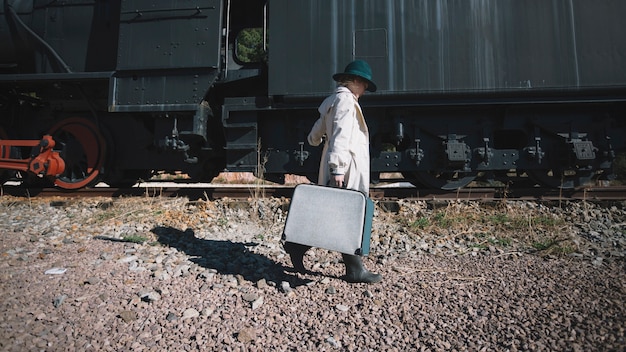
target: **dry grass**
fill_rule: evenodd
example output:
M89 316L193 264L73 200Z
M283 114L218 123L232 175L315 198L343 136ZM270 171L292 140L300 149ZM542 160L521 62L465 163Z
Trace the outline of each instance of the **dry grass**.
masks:
M574 222L563 220L563 212L555 212L553 208L532 202L514 201L503 201L491 203L464 201L436 202L400 200L396 210L388 211L379 206L374 221L376 226L372 239L377 242L391 239L391 243L406 240L413 243L426 242L433 246L455 244L458 253L496 249L503 252L530 251L542 254L564 255L577 251L585 240L573 235ZM242 222L252 221L258 225L259 236L280 236L288 209L289 199L266 198L252 191L248 200L232 200L224 199L216 201L203 200L191 201L187 198L147 197L85 199L65 199L53 200L42 198L24 198L2 197L2 206L9 207L26 204L30 207L51 205L56 208L77 207L82 211L68 211L65 216L77 226L86 228L107 225L115 232L121 232L129 224L136 224L137 231L130 234L129 241L154 241L150 230L157 226L167 226L179 229L208 229L212 227L225 227ZM586 208L582 206L583 213L571 214L580 224Z

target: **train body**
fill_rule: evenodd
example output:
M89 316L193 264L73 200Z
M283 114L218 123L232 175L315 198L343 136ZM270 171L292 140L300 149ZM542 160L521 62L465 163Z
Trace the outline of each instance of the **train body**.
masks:
M54 180L58 187L75 190L101 180L113 185L131 184L160 171L188 173L192 180L209 181L222 171L250 172L279 183L287 173L316 178L321 150L306 144L306 136L318 116L317 105L335 88L331 76L357 58L369 62L379 90L360 99L370 130L372 180L384 173L399 173L416 185L449 189L464 187L476 180L505 182L520 175L548 187L576 187L601 178L610 178L616 157L624 151L626 138L626 32L626 2L618 0L303 0L64 0L3 0L0 19L0 140L37 140L49 133L56 142L67 168Z

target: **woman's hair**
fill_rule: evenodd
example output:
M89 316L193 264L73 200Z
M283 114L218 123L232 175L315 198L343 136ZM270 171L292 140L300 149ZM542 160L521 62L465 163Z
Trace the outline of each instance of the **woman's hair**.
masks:
M337 78L337 86L340 86L347 87L348 84L356 80L356 76L348 75L343 75Z

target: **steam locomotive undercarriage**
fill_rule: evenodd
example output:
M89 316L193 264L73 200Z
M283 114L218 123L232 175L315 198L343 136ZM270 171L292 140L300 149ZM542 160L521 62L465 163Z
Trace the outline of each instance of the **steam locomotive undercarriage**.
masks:
M3 172L3 179L19 177L25 184L53 183L61 189L74 190L103 181L115 186L127 186L160 172L181 172L187 174L191 181L209 181L221 171L252 172L269 180L282 182L285 174L304 175L315 181L321 149L306 145L306 136L317 115L314 102L276 103L249 98L232 98L225 101L219 118L205 119L207 133L203 136L193 133L198 116L189 112L156 114L139 112L109 113L95 100L74 99L75 91L62 89L54 101L38 99L36 91L3 98L2 113L15 123L2 129L3 158L29 158L34 153L29 148L16 144L7 152L12 140L39 139L44 135L51 135L57 143L55 149L66 164L60 175L33 175L24 170ZM597 100L593 102L505 102L501 100L487 104L431 104L428 99L416 97L423 105L364 99L363 105L370 129L372 181L376 182L383 173L401 173L407 181L421 187L455 189L477 184L509 184L516 179L518 185L537 184L548 187L574 188L612 177L612 164L622 143L611 139L611 131L620 127L619 118L626 110L623 102Z
M624 142L611 140L616 130L624 130L618 119L624 112L624 103L612 101L578 102L570 101L552 102L538 101L512 102L501 99L474 105L449 103L435 104L426 97L413 97L412 104L386 100L366 100L362 103L370 131L372 180L376 183L381 173L400 173L410 182L420 187L454 189L475 185L540 185L553 188L572 188L587 185L598 179L612 179L612 162ZM274 109L258 113L258 134L245 133L232 134L233 138L226 138L231 146L244 145L257 137L261 142L263 155L259 156L250 151L247 157L226 158L233 161L226 167L235 167L247 164L252 171L254 162L262 160L266 175L278 171L277 180L282 173L304 174L315 180L320 151L307 145L306 134L317 117L315 111L300 109L286 110L279 114ZM224 124L226 129L250 121L250 113L241 107L235 111L229 112Z

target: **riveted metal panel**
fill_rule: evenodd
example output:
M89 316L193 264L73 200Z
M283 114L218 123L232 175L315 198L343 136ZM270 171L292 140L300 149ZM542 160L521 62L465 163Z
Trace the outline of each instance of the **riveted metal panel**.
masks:
M127 0L122 2L122 7L120 15L120 26L118 56L117 70L207 67L217 67L220 61L220 50L222 11L221 0Z
M270 93L278 95L325 94L333 88L332 73L341 72L348 61L362 58L370 63L379 94L394 92L432 92L436 93L461 92L551 90L601 88L626 85L626 43L622 36L626 31L626 2L619 0L425 0L351 0L305 1L272 0L270 8Z
M218 0L124 0L121 7L117 70L111 85L110 111L194 111L208 88L216 80L220 58L222 2Z
M217 74L217 70L211 69L202 70L176 69L178 70L158 71L117 71L111 79L111 90L109 106L109 111L113 112L130 111L195 111L198 104L202 99L206 90L215 81Z

